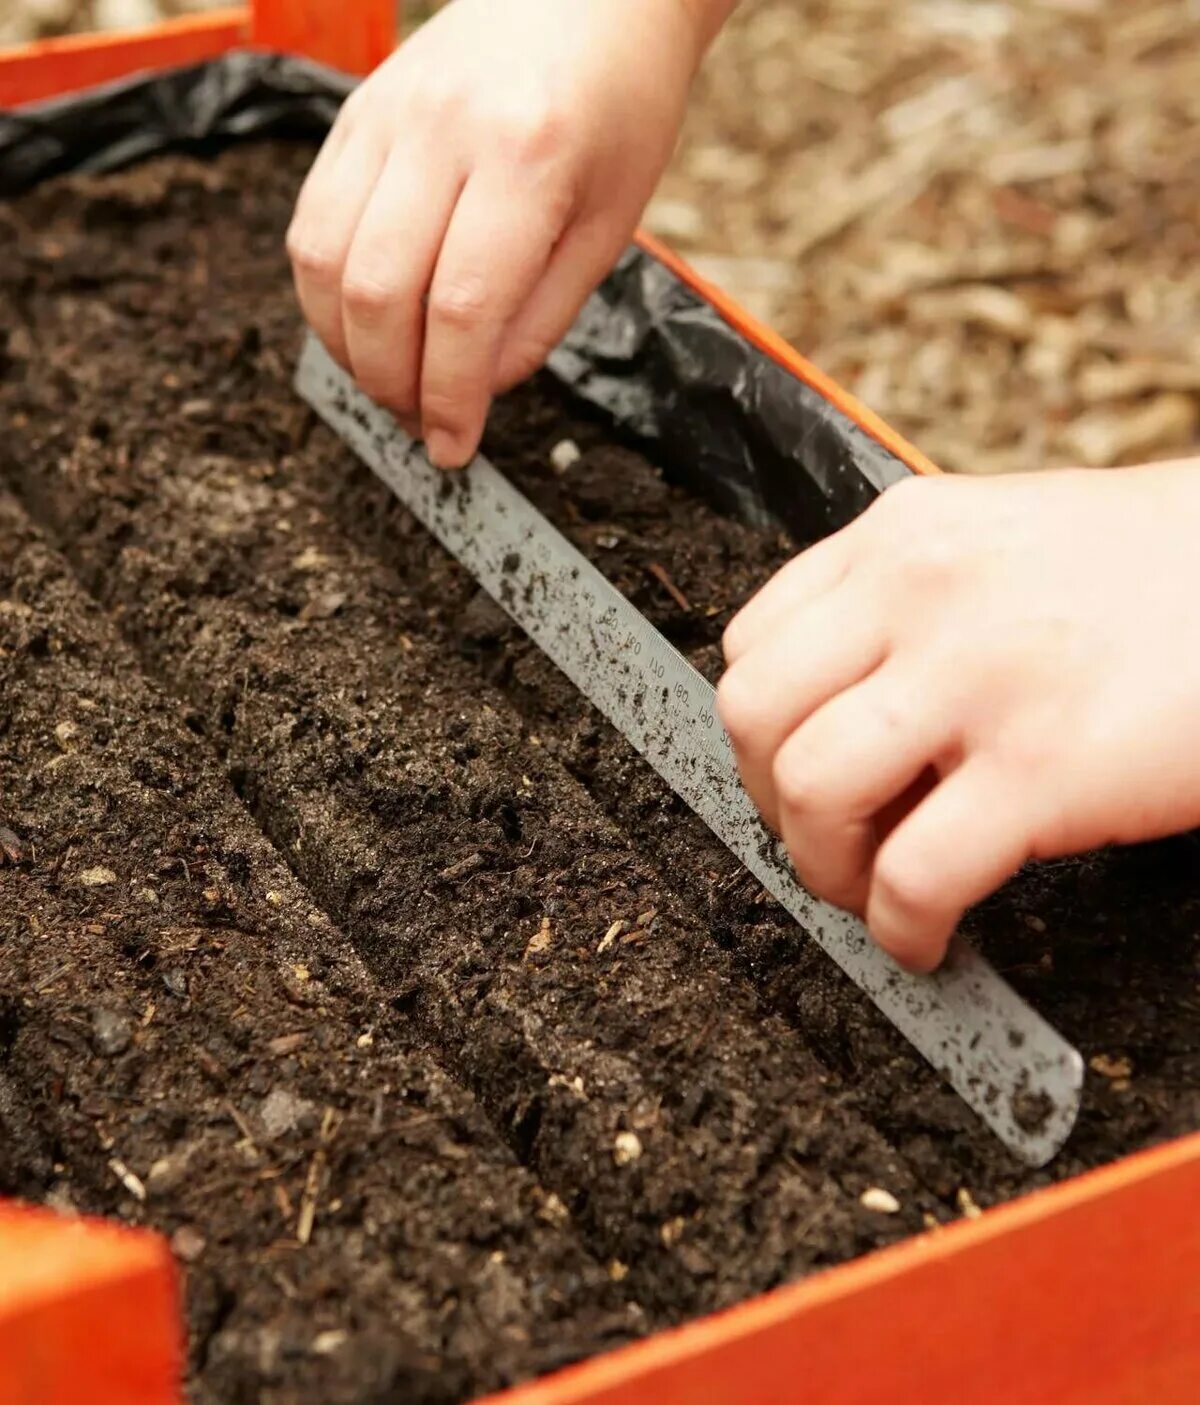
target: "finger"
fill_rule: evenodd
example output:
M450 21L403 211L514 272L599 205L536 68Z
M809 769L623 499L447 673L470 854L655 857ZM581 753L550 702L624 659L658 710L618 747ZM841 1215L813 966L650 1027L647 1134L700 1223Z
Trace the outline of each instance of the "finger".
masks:
M287 236L287 248L292 262L297 293L304 316L331 356L349 370L349 356L343 330L341 287L344 267L360 219L383 165L382 146L373 140L364 139L346 144L322 162L323 151L306 182Z
M393 151L363 211L346 260L342 285L342 324L351 370L366 395L402 416L416 418L425 313L424 301L462 182L454 170L429 154L407 146Z
M904 966L921 971L933 970L943 958L949 940L966 909L998 888L1033 852L1033 829L1026 802L982 759L970 759L942 780L880 847L873 870L867 904L867 922L876 940Z
M786 624L738 659L722 678L718 690L718 709L734 745L743 782L769 825L779 828L771 770L779 747L818 707L871 674L885 660L887 641L879 614L862 593L847 585L824 595L788 618Z
M945 712L931 708L906 676L887 664L859 683L825 703L782 744L774 760L772 782L780 832L801 882L814 894L851 911L864 912L879 833L878 815L901 800L930 765L947 752L954 740L953 723Z
M835 588L845 578L850 566L850 554L841 532L819 542L794 558L774 575L751 599L726 627L723 643L726 661L731 666L759 642L775 633L790 614Z
M421 377L421 417L431 458L441 467L461 467L473 456L482 433L505 330L545 270L569 212L561 203L540 193L518 188L502 175L481 172L469 179L451 219L430 289Z
M523 308L514 317L504 336L495 378L495 393L503 393L538 371L569 330L584 303L614 265L630 233L598 214L581 218L570 226L552 253L546 271Z

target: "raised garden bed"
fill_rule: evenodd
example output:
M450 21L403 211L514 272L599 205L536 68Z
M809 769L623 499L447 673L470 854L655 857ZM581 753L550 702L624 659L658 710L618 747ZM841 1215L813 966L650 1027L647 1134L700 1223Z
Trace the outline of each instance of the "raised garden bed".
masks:
M1026 1176L601 722L290 392L300 332L281 240L308 149L245 147L204 164L169 157L121 174L51 183L0 210L4 517L2 554L3 820L19 837L18 863L0 872L0 1061L7 1148L0 1188L160 1224L188 1266L193 1382L219 1399L300 1383L330 1399L458 1399L738 1299L1200 1123L1199 944L1190 839L1038 870L985 908L972 924L1002 968L1095 1063L1080 1129L1050 1172ZM790 548L664 485L656 470L544 380L496 408L489 451L703 668L714 669L720 625ZM559 476L550 451L569 438L584 456ZM860 1203L872 1186L896 1197L894 1216Z

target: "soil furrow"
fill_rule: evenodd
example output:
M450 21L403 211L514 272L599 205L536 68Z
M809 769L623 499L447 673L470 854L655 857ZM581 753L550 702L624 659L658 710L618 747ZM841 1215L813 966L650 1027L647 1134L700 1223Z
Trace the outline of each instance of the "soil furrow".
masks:
M518 1149L656 1321L674 1321L914 1230L929 1205L889 1146L851 1110L821 1064L781 1022L766 1017L693 913L662 900L667 884L483 678L473 660L445 647L439 619L450 609L469 649L492 629L487 606L465 594L461 572L439 555L413 590L337 525L318 484L331 462L362 476L346 450L311 424L288 387L299 334L279 244L298 167L246 151L205 169L168 162L89 186L67 183L23 202L22 260L28 336L45 363L71 363L66 378L18 376L10 403L25 419L4 463L96 595L114 610L150 665L190 702L192 726L213 736L243 794L298 873L344 926L397 1006L420 1021ZM157 280L67 302L62 290L84 248L63 218L87 191L87 249L110 248L115 270L159 258ZM895 1217L862 1208L858 1194L882 1181L903 1203ZM186 220L191 259L177 253Z
M415 1047L405 1018L380 1001L355 953L250 821L208 745L180 725L175 705L138 675L135 658L11 499L0 493L0 820L6 828L6 862L0 868L0 1191L152 1225L168 1234L186 1275L192 1389L198 1401L457 1401L635 1336L645 1323L604 1268L584 1253L563 1206L518 1166L474 1102Z

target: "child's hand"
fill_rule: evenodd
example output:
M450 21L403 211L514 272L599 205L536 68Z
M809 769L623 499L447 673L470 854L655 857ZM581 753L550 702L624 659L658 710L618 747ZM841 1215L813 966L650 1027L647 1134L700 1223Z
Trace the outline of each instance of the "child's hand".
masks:
M329 352L354 374L365 392L423 431L432 458L443 467L462 466L476 451L491 397L539 368L624 247L671 153L696 65L729 0L457 0L419 31L349 98L302 191L288 240L303 311Z
M1156 837L1200 825L1200 460L1106 473L1066 472L992 480L917 479L892 489L858 521L788 564L734 620L725 638L728 671L718 692L722 717L731 734L748 791L785 841L800 879L819 896L864 915L879 943L911 968L932 969L966 908L993 891L1026 860Z

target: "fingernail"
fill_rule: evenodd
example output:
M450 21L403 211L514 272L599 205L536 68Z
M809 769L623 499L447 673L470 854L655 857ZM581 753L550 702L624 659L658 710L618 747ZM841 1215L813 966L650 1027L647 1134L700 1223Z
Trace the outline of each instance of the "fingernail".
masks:
M458 469L464 467L469 459L453 434L445 430L435 429L430 431L426 439L426 446L429 457L436 467L443 469Z

